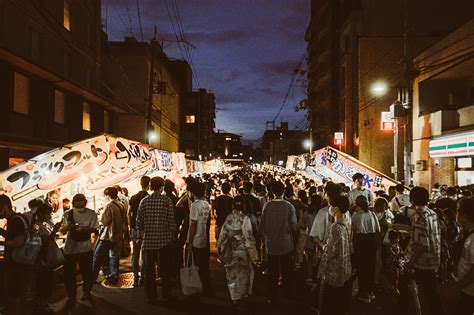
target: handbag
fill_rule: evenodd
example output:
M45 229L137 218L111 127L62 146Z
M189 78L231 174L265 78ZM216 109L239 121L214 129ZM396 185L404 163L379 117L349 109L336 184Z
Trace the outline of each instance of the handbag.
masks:
M202 284L198 271L198 267L194 264L193 253L189 253L187 261L187 266L180 269L180 273L181 287L184 295L189 295L201 293L203 289ZM191 264L189 264L189 260L191 257Z
M64 265L65 259L65 258L62 251L58 246L56 242L52 239L46 244L45 265L47 267L49 267L55 269Z
M41 238L38 234L32 233L30 230L29 224L26 218L18 214L18 218L23 222L25 230L25 241L22 247L18 248L14 248L12 252L12 258L13 262L20 264L27 265L34 265L40 252L42 247L42 243Z

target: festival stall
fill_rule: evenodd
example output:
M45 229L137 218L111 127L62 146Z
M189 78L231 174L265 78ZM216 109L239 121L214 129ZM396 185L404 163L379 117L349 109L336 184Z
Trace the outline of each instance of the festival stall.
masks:
M184 181L183 177L203 173L214 173L224 171L226 167L222 160L205 161L186 160L184 153L170 152L151 148L145 144L108 134L98 136L60 147L40 155L0 173L0 179L2 191L11 198L13 206L20 212L27 208L28 201L35 198L44 198L49 192L56 191L60 200L64 197L71 197L79 192L85 194L89 200L89 206L98 209L104 201L102 195L104 188L114 185L119 185L129 188L130 194L139 189L139 180L143 175L167 177L175 183L178 189L184 187Z
M295 156L289 156L287 162L286 168L301 173L305 176L318 180L329 179L335 182L345 183L350 186L352 183L352 176L356 173L360 173L364 175L364 186L372 191L376 191L380 189L395 185L399 182L387 176L347 154L328 146L328 147L315 151L312 155L306 154Z

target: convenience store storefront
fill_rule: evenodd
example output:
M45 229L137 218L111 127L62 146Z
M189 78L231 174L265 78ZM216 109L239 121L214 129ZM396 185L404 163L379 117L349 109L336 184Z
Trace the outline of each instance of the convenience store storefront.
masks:
M441 163L441 159L446 158L454 158L455 162L455 178L456 184L461 186L474 184L474 131L467 132L459 133L434 137L429 144L429 150L430 158L434 160L434 165Z

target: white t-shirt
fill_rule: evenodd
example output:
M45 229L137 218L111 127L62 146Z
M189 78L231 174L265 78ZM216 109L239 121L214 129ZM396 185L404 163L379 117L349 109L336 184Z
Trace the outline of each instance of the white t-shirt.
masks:
M390 206L390 210L393 212L397 212L404 206L410 206L411 204L410 200L409 195L405 194L400 194L402 195L395 196L391 201Z
M198 248L202 248L206 247L208 242L207 227L208 220L210 213L210 207L209 203L205 200L197 200L192 203L189 217L191 221L192 220L197 221L196 232L193 241L192 246ZM188 242L189 240L189 231L188 233Z
M474 233L471 234L466 240L464 244L461 257L458 264L457 277L460 279L466 275L474 266ZM461 290L466 294L474 297L474 283Z
M97 215L93 210L87 208L83 209L73 209L66 211L63 218L63 224L65 225L69 224L68 221L68 216L70 215L70 211L74 211L74 222L81 228L93 228L97 229L99 226ZM71 254L89 252L93 250L91 241L89 240L82 242L77 242L72 239L68 231L64 248L64 254Z
M348 193L347 197L349 198L350 206L352 207L355 203L356 200L358 196L365 196L367 200L370 207L374 206L375 197L373 193L369 190L365 188L363 189L354 188Z
M330 227L332 223L329 220L330 215L329 214L329 207L324 207L318 211L310 231L310 236L315 237L317 236L324 243L326 240L329 234Z

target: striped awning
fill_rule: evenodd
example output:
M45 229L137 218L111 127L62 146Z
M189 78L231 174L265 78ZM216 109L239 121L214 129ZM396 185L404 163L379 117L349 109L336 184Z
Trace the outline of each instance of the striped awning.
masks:
M434 138L430 140L429 147L429 151L430 157L446 157L469 156L474 155L474 131L469 132L460 133L449 135L442 136Z

